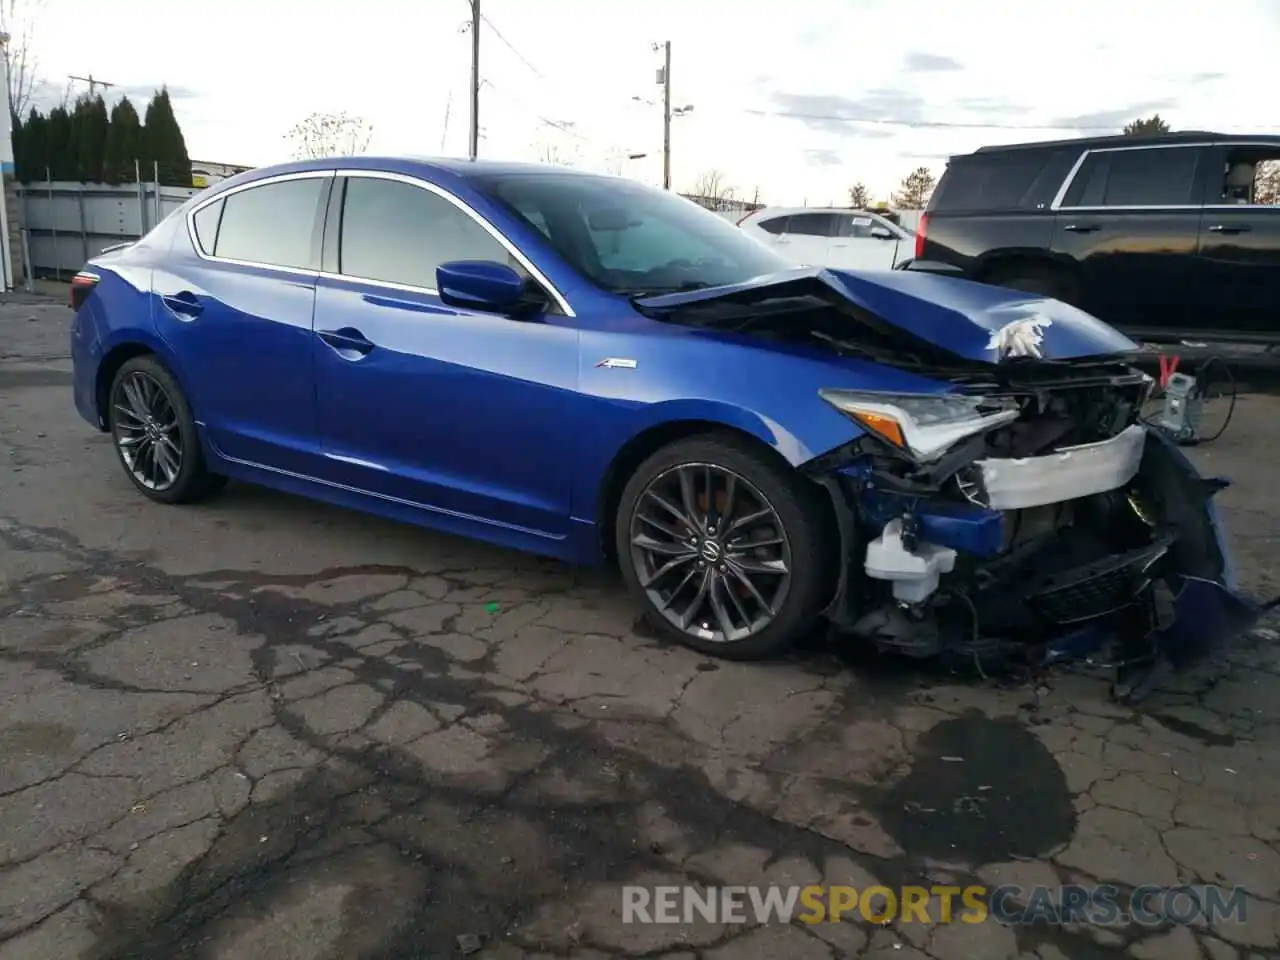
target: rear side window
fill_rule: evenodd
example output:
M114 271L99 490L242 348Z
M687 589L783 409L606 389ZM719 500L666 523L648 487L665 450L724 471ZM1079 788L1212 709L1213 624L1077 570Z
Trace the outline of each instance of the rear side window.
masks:
M208 255L213 255L215 250L219 223L225 201L219 200L202 208L194 215L193 220L197 242L201 250Z
M322 176L271 183L243 190L226 197L217 231L214 253L217 257L247 262L301 269L317 269L314 241L318 209L323 190L328 181Z
M410 286L430 290L436 287L436 269L440 264L458 260L484 260L509 263L508 250L473 219L445 198L415 185L380 178L352 177L347 182L343 210L338 270L345 276Z
M822 237L835 237L838 227L838 216L834 214L798 214L790 217L786 232L791 235Z
M1203 150L1198 147L1166 147L1162 148L1098 151L1087 156L1064 198L1063 207L1179 206L1194 205L1199 168Z
M1008 211L1037 208L1042 204L1047 206L1078 156L1078 151L1019 149L1001 153L982 154L954 159L948 166L930 204L930 212L981 211Z
M778 235L783 234L787 232L787 226L790 218L785 216L766 219L758 222L757 226L761 229L771 234Z

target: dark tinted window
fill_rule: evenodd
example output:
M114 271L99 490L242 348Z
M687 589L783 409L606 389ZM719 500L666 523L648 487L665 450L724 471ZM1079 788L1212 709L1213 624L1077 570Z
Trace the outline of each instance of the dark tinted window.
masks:
M314 268L313 243L319 201L327 180L321 176L273 183L240 191L227 197L217 234L215 252L218 257L265 264L306 269Z
M830 237L835 236L838 228L838 216L834 214L798 214L790 217L786 232L792 235L824 237Z
M929 209L942 212L967 210L1000 211L1035 208L1039 203L1048 203L1065 177L1078 151L1019 150L958 158L949 164L932 199Z
M760 275L786 269L789 263L727 220L674 193L618 178L569 173L478 176L470 181L515 216L543 232L556 252L575 270L607 291L643 293L679 288L738 283Z
M771 234L779 235L787 232L787 226L790 218L786 217L776 217L758 222L759 228Z
M345 275L430 289L436 288L436 268L442 263L458 260L487 260L508 263L508 250L471 217L445 198L412 184L378 178L354 177L347 181L339 255L339 271Z
M216 247L216 242L219 221L225 201L219 200L200 209L193 218L197 242L203 252L212 255Z
M1064 206L1165 206L1194 204L1198 169L1202 150L1196 147L1178 147L1105 151L1088 155L1064 201Z

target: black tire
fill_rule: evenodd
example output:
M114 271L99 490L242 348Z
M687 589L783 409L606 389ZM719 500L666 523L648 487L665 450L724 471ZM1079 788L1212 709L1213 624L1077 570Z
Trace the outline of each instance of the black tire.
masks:
M1011 267L993 274L985 281L990 284L1055 299L1068 303L1075 303L1075 292L1069 278L1051 268L1028 264L1021 267Z
M708 655L731 660L757 660L780 654L813 629L836 584L838 538L831 535L833 525L821 498L821 491L742 439L723 433L709 433L680 440L658 450L641 464L624 488L617 513L614 533L620 569L629 590L642 606L645 618L662 636ZM736 640L707 639L681 629L660 612L642 582L632 545L632 530L640 503L653 483L688 464L707 465L733 473L767 501L779 523L789 550L790 582L773 618L756 632Z
M176 380L159 359L152 355L141 355L126 361L115 374L108 395L107 420L116 454L128 478L141 493L156 502L166 504L192 503L211 496L225 486L226 478L208 471L190 406ZM139 474L148 472L144 466L130 462L126 453L127 444L146 430L136 423L137 418L127 412L130 407L129 392L141 381L160 390L156 403L163 409L166 403L172 414L172 427L166 431L168 446L180 451L180 461L172 480L164 479L163 485L148 484Z

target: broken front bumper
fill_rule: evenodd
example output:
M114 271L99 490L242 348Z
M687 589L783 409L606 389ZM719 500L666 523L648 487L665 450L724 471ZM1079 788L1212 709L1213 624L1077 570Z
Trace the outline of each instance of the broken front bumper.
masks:
M836 624L853 630L868 614L868 604L886 603L885 589L873 581L890 581L891 605L906 609L950 593L961 568L967 570L966 590L988 579L997 602L1022 604L1015 631L1024 648L1033 648L1044 662L1086 657L1106 643L1135 633L1135 606L1152 607L1155 588L1169 601L1159 620L1146 620L1137 632L1153 651L1180 666L1201 659L1256 623L1260 607L1239 591L1224 530L1212 498L1227 482L1202 478L1180 449L1165 436L1137 425L1102 443L1065 449L1045 457L978 462L987 506L884 490L864 465L851 466L825 481L832 491L847 550L839 594L827 613ZM1012 511L1066 502L1112 491L1121 494L1151 528L1148 542L1074 561L1064 546L1062 564L1019 585L1017 597L999 584L998 571L1019 565L1017 550L1009 550L1006 526ZM1145 517L1130 490L1148 504L1159 504L1158 517ZM978 615L983 597L966 593L961 597Z

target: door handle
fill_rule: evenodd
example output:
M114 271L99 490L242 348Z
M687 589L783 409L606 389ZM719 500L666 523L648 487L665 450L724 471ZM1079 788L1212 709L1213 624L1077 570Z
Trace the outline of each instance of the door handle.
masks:
M1069 224L1064 226L1065 231L1076 233L1089 233L1098 231L1101 225L1095 224Z
M203 311L203 306L193 293L184 291L178 294L161 296L161 300L168 310L174 314L180 319L187 320L193 319Z
M342 328L337 330L325 331L319 331L318 335L325 342L341 354L346 353L354 353L361 357L365 356L375 349L375 344L367 339L361 332L353 328Z
M1215 224L1208 227L1209 232L1224 234L1236 234L1249 232L1251 227L1243 224L1239 225Z

